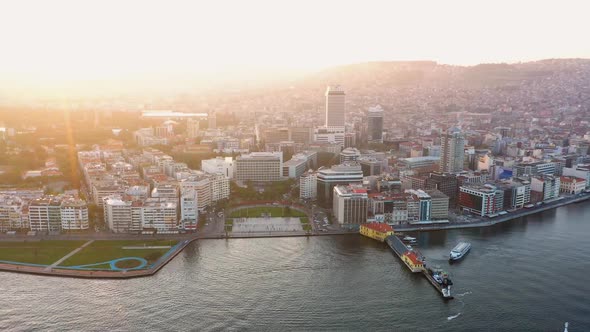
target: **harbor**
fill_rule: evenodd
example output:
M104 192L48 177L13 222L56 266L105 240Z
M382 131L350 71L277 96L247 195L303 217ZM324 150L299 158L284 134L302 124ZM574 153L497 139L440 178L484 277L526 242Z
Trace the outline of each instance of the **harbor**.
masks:
M426 263L426 259L422 253L410 245L403 242L400 238L400 234L396 235L393 228L387 224L381 223L368 223L360 226L360 234L364 236L387 244L393 253L395 253L409 270L413 273L421 273L446 301L454 298L451 293L451 287L453 283L446 272L434 267L428 267ZM405 237L409 243L415 243L415 239L410 237Z
M392 235L387 237L385 241L390 248L402 261L412 273L422 273L429 282L441 295L446 301L454 298L451 293L452 282L445 273L437 269L432 269L427 266L425 257L417 250L413 248L408 250L408 248L397 235Z
M586 303L590 285L582 278L571 278L569 271L575 275L585 275L585 265L571 262L583 261L590 252L585 240L590 232L590 202L561 208L524 219L487 228L415 233L408 234L418 239L416 248L427 257L427 265L441 265L456 283L452 286L453 300L443 301L419 274L410 273L385 244L359 235L338 236L195 240L160 271L151 277L121 280L67 279L1 272L7 313L0 320L0 330L9 330L12 325L27 330L47 330L53 327L51 321L31 318L31 308L26 301L36 301L35 317L45 317L50 314L66 324L62 330L101 330L114 313L103 310L115 297L122 307L137 309L106 326L112 330L128 330L130 326L144 330L191 330L224 329L262 330L261 326L270 324L272 329L293 330L354 330L391 331L393 325L399 331L487 331L491 326L500 331L563 331L564 322L569 321L569 331L585 331L590 324L590 309ZM470 242L473 248L461 262L448 266L449 251L460 241ZM198 319L162 319L162 311L177 313L183 317L202 317ZM506 272L507 257L518 257L518 267ZM240 324L222 317L240 314ZM362 281L351 285L351 276ZM226 309L217 313L220 302ZM539 266L538 261L547 261L547 266ZM166 295L153 302L157 294ZM538 289L553 289L550 293ZM318 305L309 306L311 300Z

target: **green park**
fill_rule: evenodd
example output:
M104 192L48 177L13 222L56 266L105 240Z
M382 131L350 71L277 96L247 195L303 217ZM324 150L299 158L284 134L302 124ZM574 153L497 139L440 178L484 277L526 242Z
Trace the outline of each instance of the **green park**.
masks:
M0 263L23 265L36 265L49 266L58 262L74 251L74 254L57 264L54 268L72 268L88 270L114 270L140 268L146 268L157 261L179 242L175 240L96 240L84 246L89 241L59 240L39 240L41 241L0 242Z

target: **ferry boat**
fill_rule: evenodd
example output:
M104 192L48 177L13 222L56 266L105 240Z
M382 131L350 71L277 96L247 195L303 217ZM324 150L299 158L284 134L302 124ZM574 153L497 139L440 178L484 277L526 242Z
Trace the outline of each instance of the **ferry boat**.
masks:
M402 238L402 241L412 244L416 244L417 242L416 238L414 237L408 236L406 236Z
M455 246L450 253L449 260L452 261L460 260L462 258L468 253L471 248L471 244L466 242L461 242Z
M436 288L441 292L443 298L448 299L452 299L453 297L451 293L451 287L453 283L448 274L448 273L438 268L430 267L426 269L425 273L427 277Z

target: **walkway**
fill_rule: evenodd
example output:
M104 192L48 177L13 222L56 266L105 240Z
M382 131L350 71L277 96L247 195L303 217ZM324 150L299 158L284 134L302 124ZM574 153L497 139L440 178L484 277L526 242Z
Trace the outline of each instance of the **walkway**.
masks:
M87 246L94 242L94 240L91 240L87 242L80 247L74 250L56 262L48 266L43 270L48 271L50 271L55 267L62 263L62 262L66 260L80 251Z

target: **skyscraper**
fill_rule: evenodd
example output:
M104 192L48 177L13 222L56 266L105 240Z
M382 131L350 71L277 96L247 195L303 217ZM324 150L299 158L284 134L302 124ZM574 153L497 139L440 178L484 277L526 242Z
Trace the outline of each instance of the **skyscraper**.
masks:
M377 104L377 106L369 108L367 116L368 128L368 142L383 143L382 131L383 133L383 110L381 106Z
M459 128L454 127L447 130L441 137L441 157L439 169L442 172L455 173L463 171L464 159L464 144L465 146L464 138Z
M326 98L326 121L325 123L326 127L344 127L345 123L345 94L343 89L338 85L333 86L328 86L325 94Z

